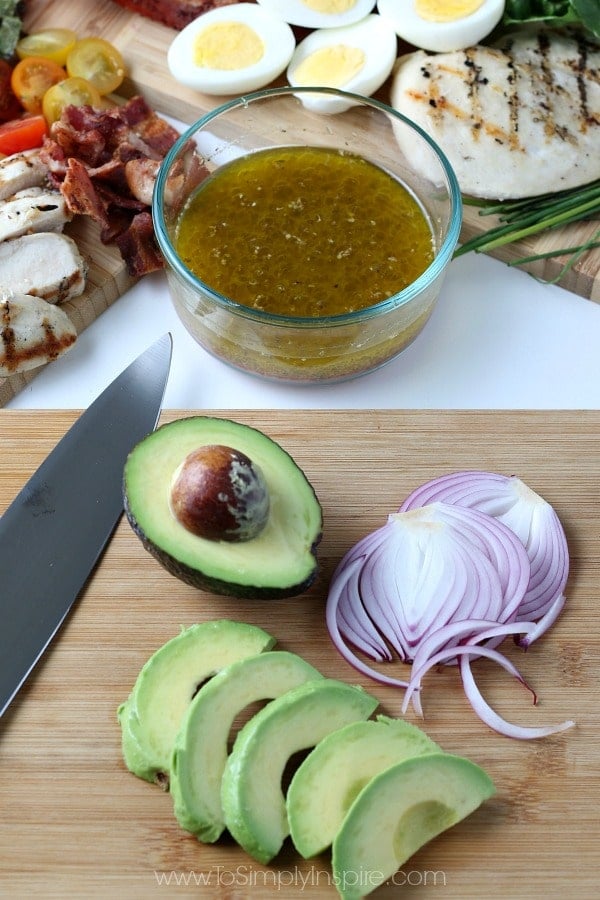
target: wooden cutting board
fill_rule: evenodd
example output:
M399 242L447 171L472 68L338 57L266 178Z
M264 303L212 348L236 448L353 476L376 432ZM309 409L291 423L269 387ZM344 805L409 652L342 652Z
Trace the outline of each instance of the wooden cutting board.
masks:
M571 550L571 570L565 612L550 633L524 655L507 639L505 649L540 696L535 708L528 693L501 670L481 660L473 667L488 701L512 720L531 725L576 719L576 728L542 741L515 741L487 729L465 701L455 669L430 672L424 686L425 730L447 750L466 755L484 767L495 781L498 794L468 819L418 852L380 897L397 897L403 884L413 898L543 898L550 896L596 897L600 872L598 859L600 775L598 692L600 649L597 611L600 570L600 477L598 455L600 412L229 412L221 414L260 428L291 452L311 480L325 511L320 578L305 596L286 601L259 603L220 598L185 586L160 569L123 520L85 591L57 638L0 723L0 763L3 774L0 832L0 897L166 897L187 893L210 898L336 897L327 854L304 862L288 843L272 866L259 866L226 837L214 845L202 845L176 825L169 795L127 773L121 759L116 707L126 697L142 664L162 643L193 622L222 617L254 623L272 632L281 648L300 653L326 675L362 684L379 698L381 712L399 716L401 699L397 691L361 679L336 653L325 630L324 609L328 580L342 555L358 538L381 524L412 488L426 479L456 469L481 468L517 474L553 503L565 526ZM5 507L76 417L74 412L0 411L0 511ZM163 422L186 414L164 413Z

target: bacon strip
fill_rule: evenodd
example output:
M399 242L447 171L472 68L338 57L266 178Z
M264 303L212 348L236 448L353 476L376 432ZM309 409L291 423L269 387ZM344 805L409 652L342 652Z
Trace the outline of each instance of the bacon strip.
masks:
M215 8L235 4L239 0L114 0L121 6L134 12L175 29L180 30L200 15Z
M48 168L50 181L60 190L72 213L88 215L100 224L102 242L117 244L131 274L137 276L162 268L164 263L155 240L150 211L153 181L161 161L179 136L177 131L151 109L142 97L136 96L120 107L100 110L87 106L66 106L60 120L53 124L39 155Z

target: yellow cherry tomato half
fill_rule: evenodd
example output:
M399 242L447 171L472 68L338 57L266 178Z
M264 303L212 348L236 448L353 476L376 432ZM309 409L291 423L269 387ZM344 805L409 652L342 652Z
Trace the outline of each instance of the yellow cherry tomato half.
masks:
M77 39L75 31L65 28L51 28L26 35L19 40L16 46L16 53L19 59L34 56L47 58L57 63L61 66L65 65L68 54L73 48Z
M49 125L60 119L63 109L70 105L78 106L89 105L93 107L99 107L102 100L100 93L90 82L78 77L69 77L49 88L43 99L43 114Z
M53 85L66 78L67 74L64 69L52 60L42 57L27 57L17 63L13 70L11 77L11 87L24 109L31 114L42 114L42 100L47 90Z
M120 51L109 42L101 38L88 37L77 41L67 58L66 67L69 75L84 78L95 86L101 95L105 95L114 91L119 87L125 76L125 64Z

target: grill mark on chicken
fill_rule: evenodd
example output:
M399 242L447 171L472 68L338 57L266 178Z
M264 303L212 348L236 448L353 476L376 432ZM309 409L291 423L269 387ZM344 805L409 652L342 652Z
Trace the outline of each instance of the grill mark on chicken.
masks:
M510 146L516 149L519 144L519 100L517 82L517 75L514 61L508 56L507 61L506 91L505 94L508 106Z
M32 296L20 295L0 296L0 375L5 376L33 368L54 360L67 350L76 340L77 336L74 326L64 312L49 304Z
M560 129L556 122L553 107L553 94L561 89L555 83L554 75L549 64L548 54L549 50L549 43L546 33L541 33L538 37L538 50L540 58L540 65L539 69L541 77L541 88L539 94L539 104L541 109L547 114L547 118L544 124L544 133L550 138L555 132L565 139L568 139L568 132L565 128Z
M590 115L589 113L587 95L587 86L584 74L587 69L587 48L584 42L579 41L578 46L579 54L575 64L576 80L579 98L581 114L581 131L585 132L589 124Z
M10 300L5 300L2 306L2 329L0 335L4 349L4 367L7 371L18 372L24 364L40 356L40 346L34 342L29 346L18 347L17 337L12 326L12 308ZM46 319L41 323L44 335L43 348L47 361L52 361L60 356L63 351L72 345L73 341L73 336L64 336L62 340L58 339L53 325Z
M513 87L507 98L510 110L510 127L508 131L499 124L486 119L483 115L480 91L482 87L492 89L487 78L483 73L482 67L476 64L474 58L475 48L464 51L463 68L442 64L436 58L434 62L435 70L426 64L420 68L428 88L424 91L410 89L405 93L413 99L429 105L431 119L439 126L445 117L470 123L473 139L477 140L483 131L499 143L508 143L513 150L521 149L518 137L518 98ZM439 87L446 75L465 81L465 72L468 85L468 95L470 99L470 109L452 103ZM507 80L512 85L515 78L510 74Z
M480 97L480 86L488 83L487 79L483 77L481 67L476 64L473 52L466 48L464 55L464 65L467 71L467 92L471 105L471 117L472 121L471 126L473 139L478 141L480 131L484 123L482 113L482 109Z
M11 322L11 310L9 301L6 299L2 306L2 319L1 317L2 326L0 330L0 336L4 350L5 366L7 370L12 371L18 369L18 358L16 352L16 338Z
M589 67L589 43L583 36L579 36L577 41L578 55L571 65L575 75L580 105L580 131L585 134L589 127L600 125L600 118L590 111L588 103L588 83L600 84L600 72L597 68Z

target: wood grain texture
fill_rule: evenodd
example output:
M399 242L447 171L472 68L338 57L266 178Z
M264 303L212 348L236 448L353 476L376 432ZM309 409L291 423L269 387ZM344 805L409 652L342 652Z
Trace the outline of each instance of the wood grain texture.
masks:
M202 845L176 825L169 795L127 773L122 762L116 708L126 697L144 660L183 625L220 616L255 623L272 632L281 648L300 653L325 674L363 685L380 699L382 712L399 715L401 698L395 690L364 681L335 653L324 626L324 601L332 569L352 543L385 520L413 487L430 477L456 469L481 468L517 474L555 505L567 532L572 559L565 612L550 633L524 655L507 640L506 649L540 697L534 708L528 693L486 660L476 664L476 675L486 697L501 712L524 725L576 719L576 727L559 736L535 742L513 741L488 730L474 715L463 696L456 671L448 668L428 674L424 688L425 730L447 750L466 755L485 767L497 785L497 795L468 819L417 853L391 885L379 890L375 897L401 897L401 884L411 898L493 898L597 897L600 769L597 688L600 671L600 640L596 615L600 569L600 483L598 458L600 412L305 412L229 411L220 414L261 428L293 454L314 485L325 512L320 576L310 591L298 599L269 603L236 601L198 592L170 577L145 552L124 520L59 636L0 723L0 763L3 773L0 825L0 897L171 897L182 893L214 898L335 897L327 854L304 862L288 844L269 868L256 864L226 837L214 845ZM5 507L76 417L74 412L0 411L0 511ZM164 413L163 422L187 414Z

